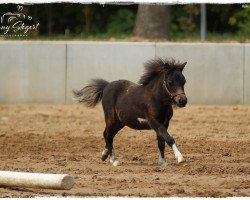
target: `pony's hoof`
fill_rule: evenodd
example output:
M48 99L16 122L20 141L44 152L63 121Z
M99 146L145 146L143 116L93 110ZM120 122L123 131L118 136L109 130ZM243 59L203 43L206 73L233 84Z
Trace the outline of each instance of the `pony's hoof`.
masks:
M116 158L115 160L111 158L110 161L110 163L114 166L118 166L120 164L118 160Z
M185 160L183 156L179 156L177 160L179 162L177 163L181 163L185 162Z
M103 154L101 158L103 162L104 161L108 158L108 155L104 154Z
M167 166L167 162L166 162L165 158L161 158L160 156L159 161L159 165L162 166Z
M158 163L161 164L159 165L164 167L167 166L167 162L165 161L166 162L162 162Z
M116 166L120 165L120 162L117 160L115 160L112 164L114 165L112 166Z

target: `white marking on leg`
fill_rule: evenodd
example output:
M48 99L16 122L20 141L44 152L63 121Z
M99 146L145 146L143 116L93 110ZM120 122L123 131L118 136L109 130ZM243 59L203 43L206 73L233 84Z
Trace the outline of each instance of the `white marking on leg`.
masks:
M118 166L120 164L118 160L116 160L113 162L113 166Z
M108 150L109 149L105 148L102 153L102 155L108 155Z
M167 164L166 160L164 159L166 158L162 158L160 153L159 160L159 164L163 166L166 166Z
M116 157L114 150L112 150L111 157L110 156L110 161L113 165L114 166L118 166L119 164L119 162Z
M182 155L178 149L175 143L174 143L172 147L175 155L176 160L177 158L178 163L180 163L184 161L184 159Z
M149 121L147 119L141 118L137 118L137 120L141 123L147 123Z

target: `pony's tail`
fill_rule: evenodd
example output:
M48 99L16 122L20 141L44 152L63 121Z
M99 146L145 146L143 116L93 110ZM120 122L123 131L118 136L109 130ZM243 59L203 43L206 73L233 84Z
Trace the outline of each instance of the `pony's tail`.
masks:
M93 107L95 106L101 101L103 93L104 88L110 83L102 79L92 79L90 83L82 89L80 90L73 90L74 99L78 100L77 101L77 102L82 103L89 107Z

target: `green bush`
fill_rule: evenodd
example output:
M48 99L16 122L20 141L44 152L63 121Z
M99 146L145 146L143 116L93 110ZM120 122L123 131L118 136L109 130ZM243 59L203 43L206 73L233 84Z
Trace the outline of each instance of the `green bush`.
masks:
M171 21L171 30L173 34L187 33L188 34L197 32L199 29L199 21L200 9L199 4L188 4L186 5L176 5L172 6L171 15L172 20Z
M126 33L131 33L133 29L135 21L135 16L136 16L134 12L130 10L126 9L118 9L118 11L114 14L110 16L109 22L107 26L107 32L110 33L114 34L123 33L128 34Z
M230 16L229 23L230 25L237 26L239 34L248 35L250 35L250 6L247 5L241 10L237 12L231 17Z

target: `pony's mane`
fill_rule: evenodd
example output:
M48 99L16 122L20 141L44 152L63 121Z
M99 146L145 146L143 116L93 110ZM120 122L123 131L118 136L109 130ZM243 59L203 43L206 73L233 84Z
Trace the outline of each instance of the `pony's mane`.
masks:
M182 71L185 66L186 63L182 63L173 59L167 60L169 59L165 59L157 58L155 59L149 60L149 61L145 63L144 67L145 71L138 82L139 84L146 85L151 81L159 74L164 72L168 72L174 70L180 70Z

